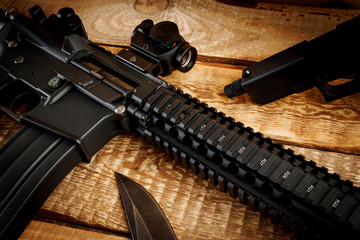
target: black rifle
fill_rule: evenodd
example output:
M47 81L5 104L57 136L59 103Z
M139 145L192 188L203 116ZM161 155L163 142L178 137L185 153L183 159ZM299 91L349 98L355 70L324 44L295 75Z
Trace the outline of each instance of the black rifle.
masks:
M243 70L242 78L235 81L224 87L225 94L230 98L247 93L252 97L255 102L262 104L268 103L289 95L302 92L314 87L319 89L327 102L335 100L355 93L360 91L360 75L359 66L360 62L356 56L359 56L360 50L358 29L360 28L360 15L339 25L333 30L310 41L304 41L270 57ZM346 82L341 84L331 83L331 82L340 78L348 78Z
M149 19L142 22L133 32L130 50L123 50L114 55L87 40L80 20L71 9L65 8L47 18L38 6L30 10L33 21L21 14L0 11L0 98L1 108L23 124L23 128L0 149L0 239L6 239L18 237L50 193L68 172L80 161L89 162L92 156L113 136L124 132L135 131L144 136L151 143L183 165L240 201L254 211L259 211L263 217L270 217L274 224L281 224L286 231L294 231L296 236L329 239L358 239L360 232L360 191L349 181L342 181L337 174L329 174L327 170L316 166L315 162L309 161L267 138L211 107L169 85L155 76L169 74L175 69L185 72L191 69L196 60L196 50L181 37L175 23L165 22L154 25ZM34 109L18 116L5 106L13 106L28 93L38 97L39 103Z

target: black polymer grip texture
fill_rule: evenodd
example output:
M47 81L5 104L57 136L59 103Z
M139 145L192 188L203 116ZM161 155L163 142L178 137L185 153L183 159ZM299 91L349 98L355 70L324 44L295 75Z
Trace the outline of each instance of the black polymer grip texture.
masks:
M150 122L144 127L138 129L147 140L184 166L208 180L223 191L228 193L253 210L258 211L265 218L269 217L274 224L282 224L284 231L293 231L298 238L328 239L359 239L360 233L360 191L349 181L342 181L337 174L331 174L324 168L317 167L315 162L305 160L302 156L294 154L292 150L284 149L281 145L273 143L271 139L263 137L261 133L256 133L250 128L245 128L242 123L237 122L203 103L178 90L173 92L161 88L153 89L149 95L138 96L138 108L152 116Z
M3 186L0 190L0 239L14 239L18 238L46 199L58 184L82 159L80 152L77 147L76 144L58 135L34 125L26 125L0 149L0 186Z

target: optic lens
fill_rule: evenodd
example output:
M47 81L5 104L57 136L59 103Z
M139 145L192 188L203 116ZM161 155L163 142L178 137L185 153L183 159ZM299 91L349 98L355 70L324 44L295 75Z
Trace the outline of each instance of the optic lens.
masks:
M191 51L187 51L181 60L181 68L186 68L190 62L192 57L192 53Z
M187 44L188 45L183 46L179 52L178 54L179 70L182 72L186 72L190 70L194 65L196 61L197 56L197 52L196 49Z

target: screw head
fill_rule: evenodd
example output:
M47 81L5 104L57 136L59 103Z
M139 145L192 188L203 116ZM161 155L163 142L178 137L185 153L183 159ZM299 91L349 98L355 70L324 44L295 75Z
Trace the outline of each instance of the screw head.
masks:
M13 48L18 46L18 42L15 40L13 40L8 43L8 47Z
M10 20L14 20L14 18L17 13L17 9L15 8L11 8L7 10L5 14L5 16L7 16Z
M120 105L115 109L115 113L119 115L122 115L126 113L126 109L125 105Z
M51 79L50 80L48 83L48 85L49 87L54 89L59 87L61 83L60 78L56 76Z
M20 64L24 62L24 58L22 56L18 56L20 57L15 58L14 63L16 64Z
M150 120L150 116L146 114L145 114L141 116L141 120L146 123Z
M136 56L132 56L130 59L130 63L131 61L132 63L136 62L137 59Z
M248 70L244 70L243 76L246 77L250 75L252 73Z

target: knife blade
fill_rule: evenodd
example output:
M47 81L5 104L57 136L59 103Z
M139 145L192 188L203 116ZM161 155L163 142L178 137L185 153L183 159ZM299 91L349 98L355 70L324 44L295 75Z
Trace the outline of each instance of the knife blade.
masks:
M175 234L166 216L156 201L148 191L135 181L115 171L115 175L118 185L125 212L133 240L139 240L173 240L177 239Z

